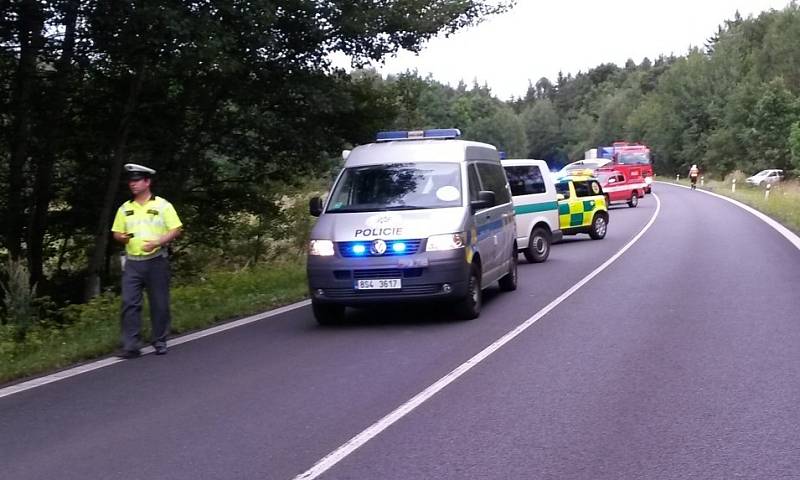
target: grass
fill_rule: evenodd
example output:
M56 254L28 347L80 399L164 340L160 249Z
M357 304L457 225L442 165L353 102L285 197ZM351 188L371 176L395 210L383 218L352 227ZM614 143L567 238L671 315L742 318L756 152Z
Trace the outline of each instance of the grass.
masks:
M705 180L703 187L698 184L698 189L706 190L735 199L756 209L776 220L794 232L800 235L800 181L788 181L777 184L770 188L769 199L765 198L765 188L747 185L743 180L737 180L735 193L732 189L732 181ZM665 180L669 183L675 183L686 186L691 185L687 179L677 180Z
M14 342L15 329L9 325L0 326L0 383L6 382L72 365L79 362L109 355L118 348L120 327L119 322L120 299L117 295L105 294L86 304L69 306L63 311L67 326L63 327L51 324L38 324L28 330L24 342ZM244 316L294 302L305 297L307 292L305 269L302 260L294 263L263 265L236 272L214 272L189 284L176 286L171 290L172 334L179 334L203 328L222 321ZM147 338L149 320L146 304L143 310L143 338Z

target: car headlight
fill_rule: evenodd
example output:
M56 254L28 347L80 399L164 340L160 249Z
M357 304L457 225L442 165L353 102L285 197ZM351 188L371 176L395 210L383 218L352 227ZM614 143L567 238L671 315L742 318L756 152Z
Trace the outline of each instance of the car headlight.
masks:
M426 251L444 251L462 248L466 247L466 235L463 231L458 233L428 236Z
M334 256L334 246L332 241L328 240L310 240L309 245L309 255L314 256Z
M648 176L646 178L645 176L645 181L646 185L651 185L653 181L652 177Z

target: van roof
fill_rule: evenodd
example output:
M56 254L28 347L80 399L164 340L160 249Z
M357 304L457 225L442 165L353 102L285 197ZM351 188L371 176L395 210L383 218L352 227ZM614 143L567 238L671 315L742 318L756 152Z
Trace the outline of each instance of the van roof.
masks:
M543 162L546 166L546 161L537 159L504 159L500 162L505 166L513 166L536 165L541 165Z
M453 139L437 139L435 140L410 140L386 141L358 146L349 153L345 163L345 167L399 163L435 162L458 163L470 160L485 160L499 162L498 150L493 146L485 143Z

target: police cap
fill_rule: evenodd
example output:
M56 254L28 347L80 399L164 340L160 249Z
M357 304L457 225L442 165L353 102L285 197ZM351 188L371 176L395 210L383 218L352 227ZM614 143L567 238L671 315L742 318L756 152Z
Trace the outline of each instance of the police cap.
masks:
M157 172L155 170L145 166L133 163L128 163L124 165L124 167L128 174L128 180L138 180L144 178L149 178Z

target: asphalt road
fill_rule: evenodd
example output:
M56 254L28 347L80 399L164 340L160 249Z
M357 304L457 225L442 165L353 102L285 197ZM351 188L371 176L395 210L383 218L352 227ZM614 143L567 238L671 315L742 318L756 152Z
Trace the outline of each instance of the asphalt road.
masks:
M469 479L800 478L800 251L764 223L733 205L698 192L658 184L661 211L651 228L619 259L517 337L321 475L326 479ZM636 209L613 207L607 237L599 242L580 235L554 247L547 263L531 266L520 260L520 288L511 294L489 290L481 317L471 322L453 321L445 309L411 308L353 311L346 326L319 328L307 307L173 348L166 357L146 356L0 399L0 479L291 479L539 311L618 251L646 225L656 211L656 198L648 195Z

